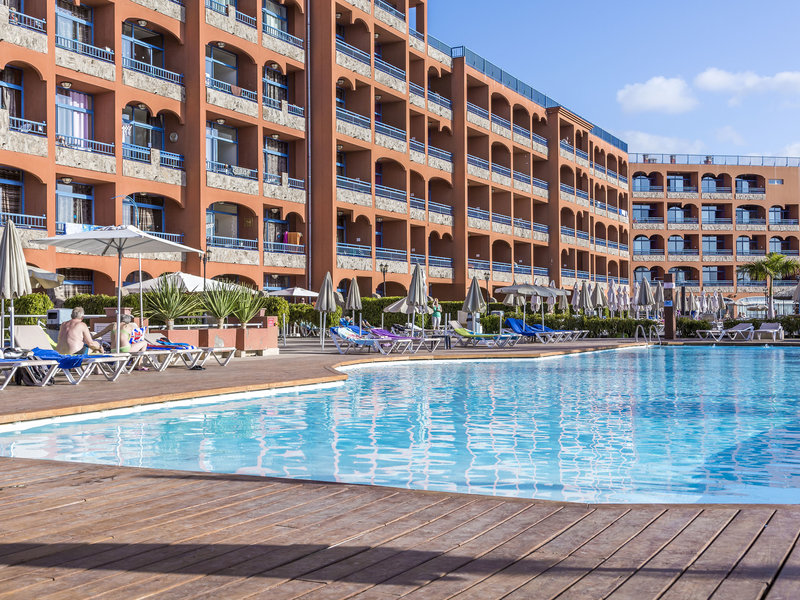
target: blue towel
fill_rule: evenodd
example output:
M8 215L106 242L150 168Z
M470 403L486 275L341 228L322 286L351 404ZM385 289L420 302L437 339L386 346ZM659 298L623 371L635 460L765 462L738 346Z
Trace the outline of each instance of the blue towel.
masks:
M34 348L32 351L37 358L44 360L58 360L59 368L64 369L72 369L81 367L84 359L87 355L63 355L51 349ZM92 355L93 358L107 357L109 355Z

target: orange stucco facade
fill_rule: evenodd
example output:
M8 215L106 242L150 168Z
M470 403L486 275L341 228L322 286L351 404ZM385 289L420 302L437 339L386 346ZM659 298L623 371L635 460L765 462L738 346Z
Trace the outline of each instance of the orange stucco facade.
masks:
M4 185L3 220L13 219L22 231L30 264L66 272L70 291L113 292L116 259L45 249L35 239L88 227L132 223L208 253L144 257L143 270L150 276L177 270L236 279L265 289L295 285L317 288L328 270L340 288L356 276L363 296L380 290L392 295L406 292L415 262L425 266L432 295L445 299L462 297L473 275L493 289L515 282L553 282L566 288L581 279L626 284L631 275L628 158L625 144L463 48L449 48L428 34L426 3L411 0L288 0L284 2L200 0L86 0L79 2L25 0L23 13L0 6L0 63L11 98L0 109L0 185ZM124 260L123 278L134 280L137 261Z

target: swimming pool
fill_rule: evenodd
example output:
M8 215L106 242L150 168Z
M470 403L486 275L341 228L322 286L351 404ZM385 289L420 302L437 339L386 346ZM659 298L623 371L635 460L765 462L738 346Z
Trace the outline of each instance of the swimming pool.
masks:
M800 372L800 349L785 347L668 347L625 349L542 359L391 363L350 369L347 384L277 393L256 398L69 419L24 429L0 431L0 455L158 468L260 475L583 502L800 502L800 412L794 374Z

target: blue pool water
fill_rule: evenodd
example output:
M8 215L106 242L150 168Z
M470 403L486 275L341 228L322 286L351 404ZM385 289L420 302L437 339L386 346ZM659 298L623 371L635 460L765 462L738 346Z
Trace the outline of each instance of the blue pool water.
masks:
M350 370L347 384L212 404L173 407L0 432L0 455L226 473L236 473L583 502L800 502L800 414L796 374L800 372L800 348L673 347L611 351L545 359L391 364Z

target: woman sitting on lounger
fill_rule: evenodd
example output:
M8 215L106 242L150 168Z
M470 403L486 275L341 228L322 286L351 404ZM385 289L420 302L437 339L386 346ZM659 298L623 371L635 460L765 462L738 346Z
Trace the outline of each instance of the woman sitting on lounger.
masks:
M147 349L147 342L141 339L141 335L137 335L139 331L133 323L133 317L128 314L121 316L121 322L119 342L119 349L120 353L140 352ZM110 329L112 332L111 340L115 340L115 333L116 325L113 323L93 336L97 338L104 336Z

